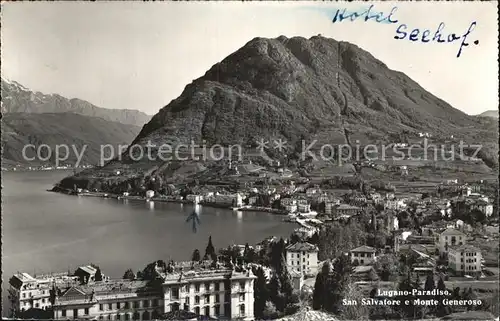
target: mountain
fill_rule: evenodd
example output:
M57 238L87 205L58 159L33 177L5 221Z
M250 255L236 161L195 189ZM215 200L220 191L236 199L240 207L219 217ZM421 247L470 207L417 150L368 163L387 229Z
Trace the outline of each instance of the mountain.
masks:
M498 137L496 123L468 115L456 109L427 91L403 73L389 69L386 65L355 45L318 36L307 39L300 37L287 38L282 36L275 39L255 38L240 49L215 65L202 76L186 86L181 95L159 111L143 128L133 143L144 146L149 142L157 146L163 144L176 145L192 141L199 143L228 145L232 144L253 145L260 139L282 139L287 141L288 152L274 155L272 147L265 151L272 156L287 159L287 155L295 155L303 149L300 141L317 142L314 148L319 149L322 144L345 144L394 143L403 141L408 137L418 137L419 133L430 133L438 143L452 137L471 143L483 142L490 147L483 149L489 164L497 164ZM109 178L120 180L153 173L169 176L173 173L167 162L132 161L129 156L122 159L110 162L105 169L83 173L77 178L84 181L105 177L106 168L134 168L127 177Z
M135 110L128 110L108 109L97 107L86 101L77 98L69 99L56 94L49 95L33 91L14 81L7 80L3 78L1 80L2 104L1 109L2 113L72 113L94 117L99 117L109 121L117 122L130 125L142 126L150 120L150 116L142 112Z
M67 145L69 149L69 157L65 164L75 165L77 158L74 150L80 153L84 150L81 165L86 164L96 165L100 159L100 146L110 144L117 150L119 144L126 145L140 132L140 127L113 122L99 118L70 113L46 113L42 114L32 113L6 113L2 119L2 162L7 165L19 164L33 166L38 166L44 164L54 164L55 150L55 145ZM39 148L43 144L49 145L52 150L52 157L47 162L26 160L22 153L24 147L31 143L33 147L26 148L26 155L29 160L35 157L35 148ZM43 147L40 155L44 158L49 156ZM61 149L61 157L67 154L65 150Z
M477 115L481 117L486 117L499 118L499 111L497 110L489 110Z

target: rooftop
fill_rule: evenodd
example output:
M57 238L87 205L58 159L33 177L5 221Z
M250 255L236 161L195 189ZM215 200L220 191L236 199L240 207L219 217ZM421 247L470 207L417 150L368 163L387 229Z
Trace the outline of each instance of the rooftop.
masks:
M356 206L352 206L347 204L340 204L337 208L337 210L350 210L348 209L355 210L360 210L360 208Z
M96 273L97 269L89 265L85 266L81 266L77 269L79 269L91 275L94 275Z
M353 252L372 252L372 253L376 252L375 248L368 246L365 245L361 246L350 251Z
M455 229L451 228L447 228L447 229L443 231L440 235L448 236L453 235L465 236L465 234Z
M356 266L354 269L354 274L367 273L374 268L371 266Z
M477 247L467 244L463 245L454 247L451 247L453 250L463 252L463 251L472 252L482 252Z
M314 245L307 242L297 242L286 247L286 250L289 251L293 251L297 252L304 251L318 251L318 247Z

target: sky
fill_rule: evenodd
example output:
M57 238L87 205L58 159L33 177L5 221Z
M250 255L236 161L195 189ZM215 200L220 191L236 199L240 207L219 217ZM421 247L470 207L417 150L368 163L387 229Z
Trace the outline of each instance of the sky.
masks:
M101 107L117 109L137 109L152 115L180 95L185 86L201 76L211 67L255 37L302 36L308 38L319 34L339 40L354 43L385 63L389 68L403 72L433 94L468 114L476 114L498 108L498 47L497 2L376 2L370 3L306 2L141 2L118 1L114 2L2 2L1 55L1 76L16 81L33 90L49 94L56 93L69 98L81 98ZM452 32L461 38L475 21L475 28L465 37L470 46L464 48L457 59L462 38L451 43L412 41L408 39L410 31L418 27L420 37L424 29L430 30L431 39L442 21L445 25L441 33L446 37ZM364 21L363 16L354 21L331 22L337 10L362 12L373 3L373 13L384 12L387 16L396 5L392 18L396 23ZM395 39L397 29L402 23L407 26L408 36L404 39Z

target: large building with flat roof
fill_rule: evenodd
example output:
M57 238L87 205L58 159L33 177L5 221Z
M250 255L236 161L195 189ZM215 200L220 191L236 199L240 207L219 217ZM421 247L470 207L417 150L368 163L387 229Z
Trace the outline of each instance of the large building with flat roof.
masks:
M44 310L51 308L52 304L50 300L50 291L54 284L66 285L77 284L79 283L78 276L73 276L68 273L61 273L46 275L33 276L24 272L18 272L11 277L9 281L8 297L10 304L10 316L17 317L22 313L31 309L39 309Z
M13 276L10 281L11 287L9 296L14 310L23 312L32 309L44 309L51 312L54 319L65 320L71 319L130 320L149 320L178 315L220 319L254 321L254 276L250 268L240 266L229 268L204 262L184 262L174 263L167 269L155 265L153 270L154 280L105 279L97 282L91 275L95 272L87 267L77 269L74 275L62 274L57 277L35 278L26 273L19 273Z

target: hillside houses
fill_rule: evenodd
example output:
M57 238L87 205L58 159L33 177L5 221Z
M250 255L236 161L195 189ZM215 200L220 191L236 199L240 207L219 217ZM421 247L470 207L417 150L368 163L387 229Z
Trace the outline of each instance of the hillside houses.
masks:
M373 263L376 259L376 249L372 247L364 245L353 249L349 252L351 261L354 264L365 265L369 265Z
M466 235L459 231L452 228L448 228L439 234L438 243L439 254L444 257L448 253L448 249L451 247L464 245L466 241Z

